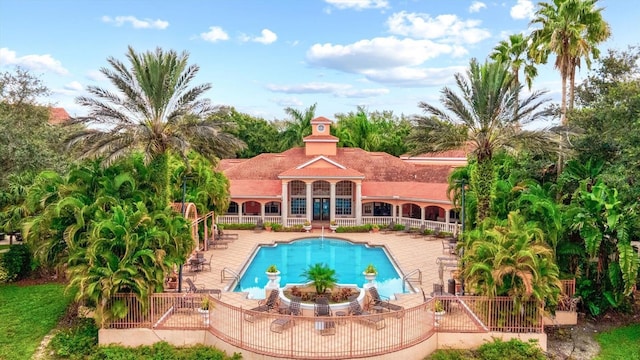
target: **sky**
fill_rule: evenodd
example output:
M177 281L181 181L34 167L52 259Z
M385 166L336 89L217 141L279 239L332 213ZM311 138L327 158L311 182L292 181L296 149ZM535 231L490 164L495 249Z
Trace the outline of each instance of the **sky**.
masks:
M287 119L284 108L291 107L301 111L317 103L316 115L334 119L335 114L353 112L361 105L370 111L392 110L396 115L420 114L419 101L438 103L442 87L455 87L454 74L466 71L471 57L484 61L498 42L515 33L529 33L532 28L529 24L538 1L522 0L497 1L457 0L185 0L178 1L144 0L0 0L0 72L12 71L19 66L38 76L52 92L45 102L64 108L73 116L86 115L86 110L75 103L75 97L86 94L84 88L91 85L109 89L110 85L98 69L109 66L107 59L112 57L125 62L128 45L138 52L152 51L158 48L189 53L189 63L201 67L192 84L212 83L212 89L205 94L214 104L233 106L238 111L268 120ZM624 49L629 45L638 45L639 2L627 0L600 0L604 18L611 26L612 36L600 49ZM553 69L553 60L539 68L540 76L534 80L534 89L549 91L548 96L556 102L560 97L560 75ZM584 68L578 76L587 76Z

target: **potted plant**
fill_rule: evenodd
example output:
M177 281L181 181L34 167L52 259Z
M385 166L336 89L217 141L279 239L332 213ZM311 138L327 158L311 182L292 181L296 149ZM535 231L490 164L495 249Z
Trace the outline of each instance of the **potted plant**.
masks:
M374 233L378 233L379 231L379 225L375 224L374 223L371 227L372 232Z
M371 263L364 269L363 274L371 286L375 280L377 275L377 271L376 267L372 264Z
M334 232L335 232L338 226L335 220L331 220L330 222L330 226L329 226L333 233Z
M312 227L310 221L308 220L306 220L303 225L303 229L307 232L309 232L310 231Z
M316 290L317 295L323 295L327 289L331 289L335 286L337 282L336 271L328 266L322 263L316 263L315 265L311 265L301 274L307 281L312 282Z
M444 316L446 313L443 305L441 301L437 299L434 302L434 308L435 318L436 322L440 321Z
M211 306L212 308L212 304L210 304L209 298L206 294L202 299L201 307L197 311L202 314L203 320L203 324L205 325L209 325L209 310Z
M267 232L271 232L272 228L272 224L269 222L265 222L264 224L264 228Z
M271 264L266 270L265 272L270 282L270 283L274 283L278 278L279 274L280 276L280 272L277 268L275 264Z
M178 277L176 273L174 272L172 272L167 278L166 282L167 284L167 288L170 289L177 289Z

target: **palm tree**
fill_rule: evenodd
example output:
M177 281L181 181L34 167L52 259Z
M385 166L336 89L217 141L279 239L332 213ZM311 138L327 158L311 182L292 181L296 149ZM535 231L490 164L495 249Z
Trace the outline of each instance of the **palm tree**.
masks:
M282 134L281 149L284 150L303 145L303 138L311 134L312 130L311 126L311 122L315 117L315 112L317 104L314 104L302 112L290 107L284 109L285 113L290 116L292 120L285 122L285 128Z
M598 0L553 0L552 3L539 3L540 8L536 11L535 16L531 23L540 25L540 27L532 32L533 45L531 49L531 56L539 63L546 63L548 55L553 52L556 56L555 67L560 73L562 80L562 92L561 117L562 125L566 125L567 99L567 81L570 87L569 109L573 108L575 80L575 69L580 67L582 58L590 68L591 58L599 58L599 51L596 46L608 38L611 32L608 23L604 21L601 13L603 9L595 7Z
M520 81L519 77L520 69L524 67L525 82L526 82L528 89L531 89L533 78L537 77L537 69L528 57L529 42L529 38L520 33L510 35L508 40L501 40L490 55L490 59L508 64L515 79L514 84L515 86L520 85Z
M508 295L519 301L526 301L532 299L551 305L555 304L560 293L559 274L558 268L554 261L552 249L545 242L544 233L535 222L526 222L523 216L516 212L511 212L506 221L497 221L493 219L488 219L478 228L468 233L468 240L463 261L470 265L463 270L466 282L479 293L489 296L501 296Z
M326 265L321 263L317 263L309 266L301 275L308 281L313 282L313 284L316 289L316 293L320 295L325 293L326 289L334 287L338 280L336 276L336 271L332 269Z
M415 118L416 125L408 139L414 146L412 153L438 152L466 147L471 147L473 156L477 162L470 184L477 197L477 223L489 216L491 199L494 184L493 153L499 150L515 151L520 145L535 150L557 151L557 147L549 134L543 130L523 131L520 126L551 114L548 109L542 109L547 100L542 99L544 91L535 91L523 100L518 100L522 86L512 86L515 79L510 73L506 65L499 62L490 62L482 65L472 58L466 77L459 73L454 76L461 95L456 94L452 89L444 87L441 99L445 110L422 101L419 105L429 116L419 116Z
M201 99L202 95L211 88L210 83L188 87L200 69L197 65L187 65L188 55L185 51L179 55L174 50L164 51L159 48L154 52L137 53L129 46L127 56L130 63L129 69L123 62L112 57L107 60L113 69L101 68L101 72L111 81L117 92L89 85L87 90L93 97L77 97L77 103L90 109L88 116L79 118L72 122L88 126L69 137L68 146L81 146L84 156L103 157L104 163L109 164L135 151L143 152L152 172L152 177L156 182L161 207L169 203L169 191L168 152L174 152L186 158L187 151L193 149L207 156L218 156L233 155L239 143L234 137L222 132L220 124L207 118L215 110L207 99Z
M367 151L378 151L382 140L382 135L378 126L368 118L368 115L364 107L358 106L356 114L351 113L341 118L338 122L338 126L336 130L342 146L360 148Z

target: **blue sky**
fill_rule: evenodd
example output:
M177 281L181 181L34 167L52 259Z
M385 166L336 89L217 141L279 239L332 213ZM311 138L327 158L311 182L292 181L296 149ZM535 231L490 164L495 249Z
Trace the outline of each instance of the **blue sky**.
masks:
M214 104L234 106L239 111L267 119L285 119L284 107L303 109L317 102L316 115L331 118L337 113L355 111L358 105L366 106L368 110L392 110L396 114L419 114L418 101L437 102L443 85L453 85L453 74L465 71L471 57L484 60L498 42L513 33L530 31L529 22L537 1L521 0L500 1L450 0L262 0L215 1L193 0L171 1L124 0L80 1L62 0L18 1L0 0L0 72L8 71L19 65L40 76L53 93L47 101L66 108L71 115L84 115L85 111L73 101L87 85L110 87L97 70L108 65L106 59L111 56L124 61L128 45L139 51L153 50L157 47L189 52L191 63L199 64L201 70L194 83L212 82L213 88L207 94ZM601 47L622 49L639 43L637 36L640 11L627 0L599 0L605 20L611 24L613 37ZM540 75L534 82L534 89L549 89L552 99L559 99L560 78L551 63L540 68Z

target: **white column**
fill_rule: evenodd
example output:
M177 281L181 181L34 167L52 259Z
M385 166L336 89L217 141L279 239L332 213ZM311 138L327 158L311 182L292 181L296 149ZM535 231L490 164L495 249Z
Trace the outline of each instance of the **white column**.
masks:
M448 224L449 224L450 220L450 211L446 209L445 210L445 223Z
M336 184L332 182L330 184L330 220L335 220L336 216L335 216L336 196Z
M265 220L265 209L266 203L260 203L260 206L261 212L260 214L261 218L263 224Z
M244 202L239 204L238 219L238 223L242 224L242 219L244 211L245 204Z
M397 207L395 203L396 202L392 203L392 220L395 221L397 220Z
M306 219L309 221L313 220L312 219L312 184L313 183L310 182L306 183Z
M423 206L421 206L421 224L422 224L426 223L424 222L425 218L425 207Z
M283 181L282 186L282 193L281 212L282 222L283 226L287 226L288 203L288 182Z
M357 181L356 185L356 189L355 208L356 224L361 226L362 216L362 200L361 187L361 183Z

